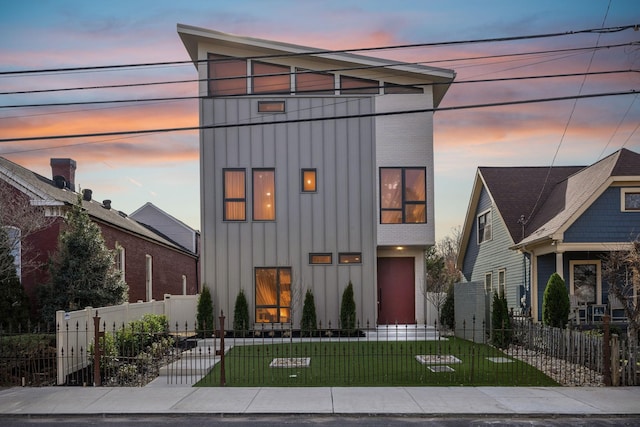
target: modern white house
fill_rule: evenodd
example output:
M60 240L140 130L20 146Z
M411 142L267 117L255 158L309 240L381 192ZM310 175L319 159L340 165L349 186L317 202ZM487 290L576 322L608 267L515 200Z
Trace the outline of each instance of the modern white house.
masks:
M324 325L338 325L342 293L350 281L353 285L358 318L362 325L423 323L425 318L424 279L424 251L435 243L434 200L433 114L455 77L454 71L234 35L178 24L178 33L199 75L202 245L201 249L202 283L211 290L216 312L224 311L231 323L236 296L242 289L248 300L253 323L299 323L305 291L313 291L318 319Z

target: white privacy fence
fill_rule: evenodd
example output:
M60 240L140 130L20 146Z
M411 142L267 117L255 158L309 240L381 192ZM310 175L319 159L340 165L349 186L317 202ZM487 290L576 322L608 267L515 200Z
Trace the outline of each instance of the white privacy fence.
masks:
M197 304L199 295L170 295L166 294L163 301L156 301L132 303L125 303L121 305L97 308L88 307L83 310L68 312L60 311L56 312L57 378L58 385L66 384L67 375L86 368L90 365L88 351L94 340L95 334L94 317L99 316L99 331L108 332L119 328L135 320L139 320L146 314L166 315L168 319L171 330L175 330L177 324L179 330L184 332L195 331Z

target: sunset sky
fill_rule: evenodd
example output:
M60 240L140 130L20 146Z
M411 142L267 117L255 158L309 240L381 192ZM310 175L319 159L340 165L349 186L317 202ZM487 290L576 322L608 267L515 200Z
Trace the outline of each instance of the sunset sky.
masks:
M176 32L177 22L240 35L327 49L343 49L474 40L570 32L640 24L640 3L636 0L471 1L283 0L191 1L138 0L99 2L63 0L0 0L0 155L50 178L49 158L68 157L77 160L76 187L92 189L96 200L111 199L113 208L131 213L148 201L196 229L200 229L198 131L171 132L105 137L68 138L15 142L10 139L20 138L198 126L197 100L165 101L26 107L15 105L197 96L196 82L110 88L102 86L197 79L193 63L110 69L9 74L16 71L58 70L68 68L183 61L190 59ZM434 123L436 240L440 240L463 222L477 166L520 166L589 165L623 147L640 153L640 99L634 94L561 101L438 111ZM441 108L603 93L640 91L640 31L628 29L619 32L576 34L510 41L392 49L358 53L452 69L458 74L442 103ZM562 73L626 72L567 77L551 77ZM538 79L485 81L528 76L546 76ZM92 89L39 92L34 91L88 87Z

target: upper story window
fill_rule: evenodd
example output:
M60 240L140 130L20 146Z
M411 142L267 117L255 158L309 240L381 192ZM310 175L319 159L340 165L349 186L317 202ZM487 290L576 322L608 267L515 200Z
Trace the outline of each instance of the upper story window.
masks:
M323 265L327 265L332 264L332 254L330 253L310 253L309 256L309 264Z
M115 247L115 268L120 274L122 279L125 280L125 248L121 246L117 241Z
M16 227L10 226L5 226L4 229L8 241L10 252L14 259L14 263L17 277L21 280L21 248L21 240L22 238L20 229Z
M481 242L492 240L492 229L491 225L492 223L491 214L490 210L478 215L477 219L478 239L478 243L483 243Z
M247 65L245 59L215 54L208 54L208 60L209 96L239 95L247 93Z
M356 252L352 253L339 253L338 256L338 263L341 264L361 264L362 262L362 257L360 252L354 253Z
M224 200L224 221L246 221L246 196L245 173L245 169L224 169L223 174Z
M296 71L295 79L296 89L296 94L300 95L313 94L334 94L335 78L333 74L318 72L314 72L298 68Z
M379 85L378 81L374 80L359 78L348 76L340 76L340 88L342 94L379 94Z
M290 67L279 65L266 63L257 61L252 61L252 93L271 93L288 94L291 92L290 77Z
M426 223L426 168L380 168L380 220L382 224L421 223Z
M621 188L621 210L624 212L640 212L640 188Z
M301 174L302 181L301 186L302 188L302 192L317 192L317 174L316 169L302 169Z
M384 94L421 94L425 91L420 87L413 86L407 85L402 85L384 82Z
M278 101L258 101L258 113L285 113L285 100L280 100Z
M275 220L275 169L253 169L253 220L260 221L270 221Z

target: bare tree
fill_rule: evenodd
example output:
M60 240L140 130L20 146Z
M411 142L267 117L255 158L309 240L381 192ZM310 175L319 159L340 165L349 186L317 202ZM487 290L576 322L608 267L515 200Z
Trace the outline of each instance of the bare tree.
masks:
M21 258L20 262L22 274L38 269L43 266L37 260L37 253L36 249L30 242L29 237L35 233L49 226L55 218L46 216L42 207L32 205L28 197L0 179L0 227L5 227L8 231L10 251L15 252L19 249ZM6 271L0 271L0 276L6 274Z
M615 296L622 304L623 309L628 322L628 329L627 333L629 342L630 358L629 362L631 366L636 367L638 348L638 335L640 331L640 303L639 299L640 293L640 237L636 237L631 243L630 249L625 251L612 251L604 258L603 262L602 273L604 281L609 284L609 295Z
M439 324L441 310L446 300L449 287L460 280L460 272L456 267L456 261L459 249L460 239L460 227L457 227L452 230L452 235L445 237L434 246L428 249L426 253L425 265L426 269L425 280L422 287L422 293L426 300L436 308Z

